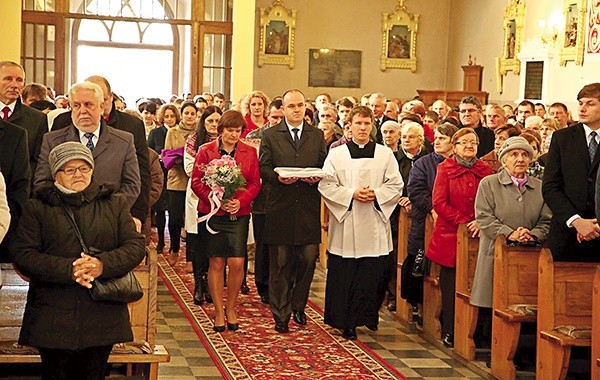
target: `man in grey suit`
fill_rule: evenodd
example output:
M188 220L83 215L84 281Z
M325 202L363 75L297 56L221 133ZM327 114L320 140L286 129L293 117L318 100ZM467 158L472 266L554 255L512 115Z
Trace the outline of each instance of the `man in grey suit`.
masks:
M326 145L321 131L304 122L305 104L304 95L298 90L288 90L283 97L283 107L285 118L280 124L264 131L261 141L259 163L262 181L270 185L271 191L267 204L264 237L264 243L269 246L270 271L269 276L269 294L271 310L275 321L275 330L281 333L289 332L288 324L292 311L294 321L301 326L306 324L305 309L314 272L321 235L320 222L320 196L316 184L320 181L320 177L282 177L273 170L279 167L312 168L322 168L326 155Z
M72 123L69 127L48 133L44 136L38 166L35 174L34 191L53 181L48 161L49 152L56 146L66 141L77 141L83 143L92 151L95 163L94 172L94 179L100 183L111 183L117 186L118 192L125 195L131 208L140 193L141 182L132 134L109 127L102 117L105 104L104 103L102 89L96 84L89 82L81 82L72 86L69 92L69 100L72 111Z

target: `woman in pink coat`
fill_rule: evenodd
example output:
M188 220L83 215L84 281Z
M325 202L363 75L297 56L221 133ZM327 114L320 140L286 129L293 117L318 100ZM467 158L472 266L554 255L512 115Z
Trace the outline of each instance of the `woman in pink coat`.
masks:
M479 228L475 220L475 212L474 205L479 183L485 176L493 174L492 169L485 163L476 157L479 140L474 130L470 128L461 128L452 138L454 156L447 159L439 165L433 189L432 200L435 225L427 250L426 256L432 261L441 265L440 278L440 286L442 294L442 332L444 346L453 347L455 277L457 233L459 224L466 223L469 231L473 236L478 236Z

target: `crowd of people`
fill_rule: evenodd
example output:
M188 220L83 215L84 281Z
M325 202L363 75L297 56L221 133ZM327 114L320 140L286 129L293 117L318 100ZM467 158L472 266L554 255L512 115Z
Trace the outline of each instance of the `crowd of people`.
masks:
M381 305L394 312L398 296L412 304L415 323L420 323L423 300L423 259L440 264L443 344L453 346L456 245L458 225L464 223L472 236L481 238L471 304L479 307L481 316L490 313L493 277L493 242L500 233L516 244L548 244L556 260L600 261L597 172L600 156L597 152L600 124L600 83L585 85L578 94L578 122L573 121L565 104L556 102L547 107L524 100L516 106L481 103L478 98L466 95L454 109L440 99L428 107L417 98L403 103L377 92L360 98L343 97L334 102L328 94L319 94L312 103L296 88L271 99L262 91L252 91L239 101L228 102L222 93L174 96L166 102L158 98L141 98L132 109L112 91L108 79L93 75L50 103L46 86L26 83L22 66L6 61L0 62L0 147L13 153L0 156L0 234L6 233L0 252L31 283L20 342L39 348L45 374L86 374L86 378L102 378L111 344L131 340L126 303L107 304L93 300L88 293L95 280L120 276L134 268L145 257L144 245L153 247L173 266L185 259L185 270L195 276L194 303L214 303L214 331L242 329L236 310L238 294L250 292L247 282L249 228L252 223L255 246L255 286L262 302L270 307L277 333L288 333L290 318L300 327L308 323L305 311L321 243L327 245L328 261L324 321L352 341L361 325L377 331ZM399 288L396 284L399 212L404 208L413 218ZM425 244L425 220L430 214L435 222L430 242ZM77 234L77 224L90 252L85 251ZM156 228L158 242L150 242L151 227ZM53 318L67 309L73 318ZM482 337L490 336L482 316ZM321 242L322 228L327 230L328 242ZM185 239L186 258L178 256ZM68 221L72 212L76 226ZM321 214L322 201L327 214Z

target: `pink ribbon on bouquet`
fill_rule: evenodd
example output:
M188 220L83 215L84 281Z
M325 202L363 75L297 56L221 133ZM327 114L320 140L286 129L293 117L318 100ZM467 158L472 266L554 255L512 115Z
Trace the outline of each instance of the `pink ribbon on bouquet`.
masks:
M212 234L218 234L219 232L212 229L209 225L209 219L217 213L220 208L222 204L222 199L224 192L224 188L220 186L213 186L209 195L209 201L211 206L211 210L208 214L201 217L197 218L198 223L206 221L206 227L208 231Z

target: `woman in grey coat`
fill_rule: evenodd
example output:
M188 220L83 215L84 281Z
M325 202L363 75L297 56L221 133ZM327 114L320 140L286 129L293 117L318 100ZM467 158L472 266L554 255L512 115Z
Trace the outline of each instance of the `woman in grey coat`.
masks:
M487 308L491 308L492 302L494 251L494 242L497 236L501 234L506 236L509 241L524 243L531 242L540 242L545 239L549 229L551 212L542 198L541 183L539 179L527 176L526 172L534 152L525 138L516 136L506 140L499 151L499 159L503 167L499 173L485 178L480 183L475 203L476 219L481 230L478 259L475 274L471 295L470 303L475 306Z

